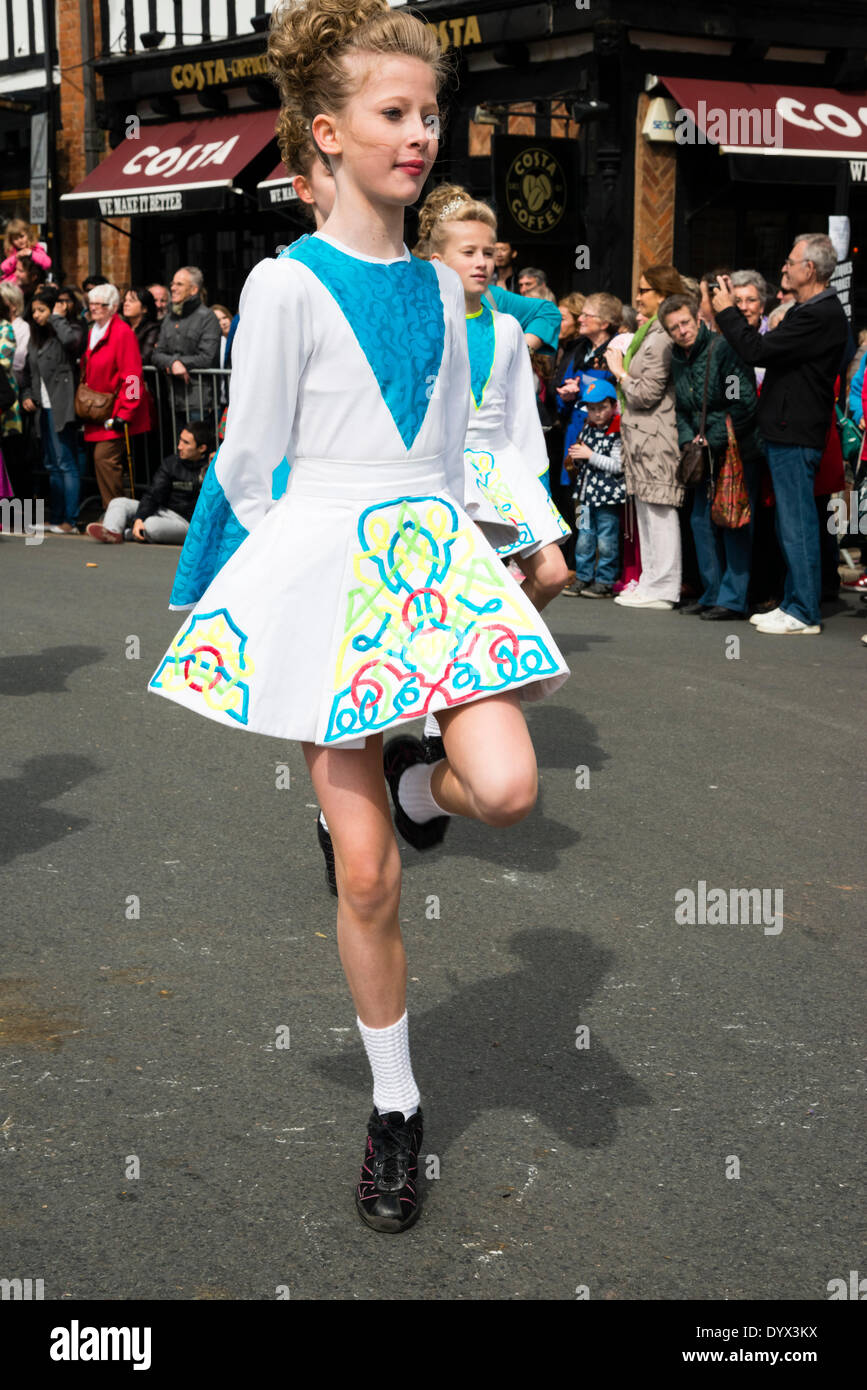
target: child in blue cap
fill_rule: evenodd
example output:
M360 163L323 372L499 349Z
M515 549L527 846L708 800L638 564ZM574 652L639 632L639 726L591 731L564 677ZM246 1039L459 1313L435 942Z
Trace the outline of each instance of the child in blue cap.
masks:
M620 419L615 388L607 380L585 376L581 403L586 407L587 419L577 441L568 449L565 466L576 485L576 518L578 529L575 556L575 582L565 592L588 598L609 598L620 567L621 510L626 495L621 453Z

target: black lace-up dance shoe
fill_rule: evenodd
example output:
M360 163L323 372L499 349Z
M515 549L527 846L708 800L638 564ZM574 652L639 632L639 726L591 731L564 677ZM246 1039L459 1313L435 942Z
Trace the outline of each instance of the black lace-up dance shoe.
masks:
M357 1210L365 1224L377 1231L399 1233L413 1225L420 1214L417 1187L418 1155L423 1136L423 1122L421 1108L406 1121L402 1112L397 1111L382 1115L374 1108L368 1122L368 1135L365 1156L355 1196Z
M426 762L424 749L420 739L405 735L390 740L385 744L383 752L384 771L390 790L395 810L395 825L402 837L412 846L418 850L430 849L443 841L451 817L446 815L435 817L424 823L414 822L402 807L398 795L398 785L403 772L413 765Z
M317 835L319 844L325 860L326 879L329 890L334 896L338 896L332 840L329 832L322 824L319 814L317 812Z

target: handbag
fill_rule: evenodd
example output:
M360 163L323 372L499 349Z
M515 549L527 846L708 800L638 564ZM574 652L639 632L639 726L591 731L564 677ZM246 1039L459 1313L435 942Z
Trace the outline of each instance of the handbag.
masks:
M116 398L119 392L111 393L99 392L88 386L83 377L76 389L74 400L74 410L77 417L94 423L101 423L113 416L113 409Z
M687 488L697 486L708 476L710 465L710 452L707 444L700 444L694 440L682 445L675 481ZM712 334L708 349L702 403L702 410L699 434L704 437L706 423L709 376L712 355L715 345L715 339Z
M74 400L74 409L77 417L95 423L101 423L112 417L115 394L95 391L82 380L76 390Z
M738 529L749 524L752 515L749 494L746 486L742 459L730 416L726 415L728 441L726 452L717 479L711 511L711 519L719 528Z

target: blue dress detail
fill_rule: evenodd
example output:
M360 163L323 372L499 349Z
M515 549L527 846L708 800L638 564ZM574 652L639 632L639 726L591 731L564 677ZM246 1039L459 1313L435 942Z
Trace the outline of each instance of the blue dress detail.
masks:
M357 260L315 235L294 242L283 254L308 266L337 302L364 353L380 391L407 450L411 448L423 424L443 358L446 326L435 266L414 256L404 262L377 263Z
M478 313L466 315L469 358L471 369L471 391L476 408L480 409L483 403L485 389L493 370L496 344L494 316L489 306L483 302Z
M206 474L180 556L170 599L170 607L190 606L198 601L221 568L247 537L248 533L233 511L216 473L218 452Z
M284 493L288 484L289 474L291 470L288 460L284 457L273 471L272 476L272 500L278 500Z

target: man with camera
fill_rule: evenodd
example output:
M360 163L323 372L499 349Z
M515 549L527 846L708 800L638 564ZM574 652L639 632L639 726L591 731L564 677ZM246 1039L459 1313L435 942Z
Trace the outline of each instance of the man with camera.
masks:
M837 259L830 237L820 234L800 234L782 268L782 289L793 292L795 304L774 332L761 335L736 306L730 278L722 275L710 289L718 328L746 364L767 367L757 413L758 427L765 444L776 501L776 527L787 568L783 600L778 610L751 619L759 632L778 635L812 635L820 633L821 560L813 486L833 413L834 389L848 338L848 321L840 302L829 284Z

